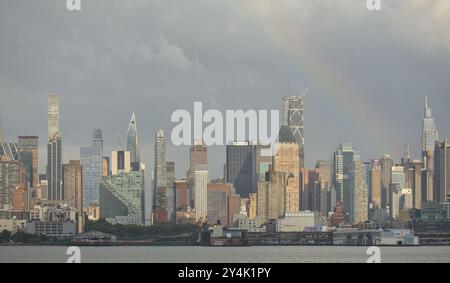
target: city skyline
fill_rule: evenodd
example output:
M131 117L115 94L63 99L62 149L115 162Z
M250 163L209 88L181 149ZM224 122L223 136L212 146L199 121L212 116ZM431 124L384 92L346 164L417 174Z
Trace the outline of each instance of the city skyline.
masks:
M360 7L346 0L332 6L328 1L290 1L283 3L268 1L219 1L213 6L202 0L174 5L147 1L138 5L112 0L109 6L99 7L97 3L84 3L84 12L72 14L54 5L53 1L45 0L29 4L25 10L13 0L0 3L0 31L4 37L0 58L3 63L0 70L2 104L3 140L11 140L26 133L40 137L40 172L45 171L46 96L52 92L61 96L61 131L64 135L64 162L78 158L79 146L87 142L91 129L80 126L87 124L103 129L106 153L117 147L117 133L122 136L121 145L125 147L126 127L133 112L137 114L140 130L141 159L146 164L153 164L153 134L158 128L171 129L170 116L175 109L183 108L195 101L203 101L205 107L217 109L282 109L281 96L299 95L307 86L311 90L304 100L306 165L311 169L317 159L329 159L333 148L340 142L350 141L357 146L363 160L389 153L398 161L405 144L410 144L413 158L420 158L422 132L421 125L424 96L428 95L438 129L443 137L450 136L450 113L445 109L450 103L448 74L450 70L448 45L449 7L445 1L418 1L414 7L401 0L395 5L385 2L381 13L368 12L363 2ZM169 159L178 161L177 177L181 177L189 166L185 148L168 145ZM209 152L213 178L222 175L225 147L212 147ZM412 27L404 23L413 15L420 18ZM28 26L35 26L44 32L38 37L29 30ZM27 19L22 23L11 17L19 12ZM186 30L198 30L198 35L186 37ZM14 33L7 29L8 23L14 23L17 29ZM173 15L176 21L166 21L162 15ZM121 20L112 22L105 19L105 15ZM94 18L97 22L94 27L88 25ZM49 42L53 42L50 48L42 48ZM242 17L242 11L253 16ZM325 15L331 21L321 21Z

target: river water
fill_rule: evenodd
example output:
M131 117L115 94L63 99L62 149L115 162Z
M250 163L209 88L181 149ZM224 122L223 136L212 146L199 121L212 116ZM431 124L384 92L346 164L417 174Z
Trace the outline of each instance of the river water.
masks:
M265 246L263 247L81 247L81 262L92 263L102 262L147 263L317 263L365 263L371 255L367 255L367 247L335 247L297 246ZM391 263L450 263L450 247L382 247L380 256L381 262ZM23 246L2 246L0 250L0 262L24 262L39 263L43 262L58 263L64 263L70 257L67 253L67 247Z

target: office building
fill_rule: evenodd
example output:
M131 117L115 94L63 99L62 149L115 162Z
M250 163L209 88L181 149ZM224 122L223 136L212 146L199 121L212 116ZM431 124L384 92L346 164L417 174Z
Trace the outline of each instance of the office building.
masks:
M273 220L283 216L286 211L286 200L288 192L287 189L287 180L285 172L276 172L271 165L268 173L266 173L266 177L264 181L258 181L258 191L257 198L258 196L257 207L257 213L263 223L267 223L271 220Z
M285 201L286 201L286 212L296 212L300 211L300 206L301 202L300 197L300 173L299 152L298 154L299 147L289 127L283 126L280 131L279 136L279 142L277 145L277 152L273 159L273 170L276 172L283 172L287 179L287 193Z
M333 164L334 169L333 174L333 180L336 191L336 201L342 204L343 211L346 215L346 220L349 220L349 214L352 209L352 181L350 177L352 170L353 162L360 159L359 154L353 144L347 143L342 143L334 153Z
M67 164L63 164L63 177L64 201L71 207L76 209L80 214L83 210L83 169L82 164L78 161L72 160Z
M37 188L39 184L38 165L38 137L34 136L18 136L18 152L20 161L27 167L28 179L30 187Z
M80 160L83 171L83 207L87 207L92 204L99 204L99 185L102 178L103 172L103 144L102 133L100 129L94 129L93 134L93 139L92 146L80 148Z
M444 208L446 210L448 219L450 219L450 156L450 142L447 140L444 141L436 144L435 149L435 179L436 197L436 201L440 203Z
M226 169L225 182L233 184L237 194L238 194L242 197L248 198L249 194L256 192L257 188L257 147L247 142L235 142L231 145L227 145L226 152Z
M299 164L300 168L304 168L305 157L304 154L304 129L303 100L303 96L284 96L283 99L283 126L287 126L291 131L298 146L299 160Z

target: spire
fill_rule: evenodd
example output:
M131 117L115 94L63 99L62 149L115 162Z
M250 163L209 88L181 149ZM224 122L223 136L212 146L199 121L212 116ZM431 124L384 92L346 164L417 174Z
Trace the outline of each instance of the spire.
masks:
M127 151L130 151L131 157L131 162L136 164L140 164L140 149L138 139L137 125L136 120L136 116L134 112L133 111L132 115L129 126L128 125L127 138Z
M431 108L429 106L428 101L428 97L426 94L425 99L425 118L431 118L432 116Z

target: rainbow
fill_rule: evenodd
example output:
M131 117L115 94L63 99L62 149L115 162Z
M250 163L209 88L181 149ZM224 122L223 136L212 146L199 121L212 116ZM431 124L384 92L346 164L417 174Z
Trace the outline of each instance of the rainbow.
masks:
M325 95L330 104L335 106L337 112L349 125L353 125L361 134L361 137L371 146L383 152L392 147L392 140L396 136L389 133L386 126L380 123L379 115L371 106L370 102L363 100L362 90L358 89L352 81L333 65L326 61L326 57L310 45L305 34L293 29L288 19L277 18L269 11L263 11L256 6L259 1L253 1L230 1L233 10L237 13L246 18L251 17L256 27L261 30L275 48L279 48L288 59L294 62L304 76L309 85L313 86L313 92L319 94Z

